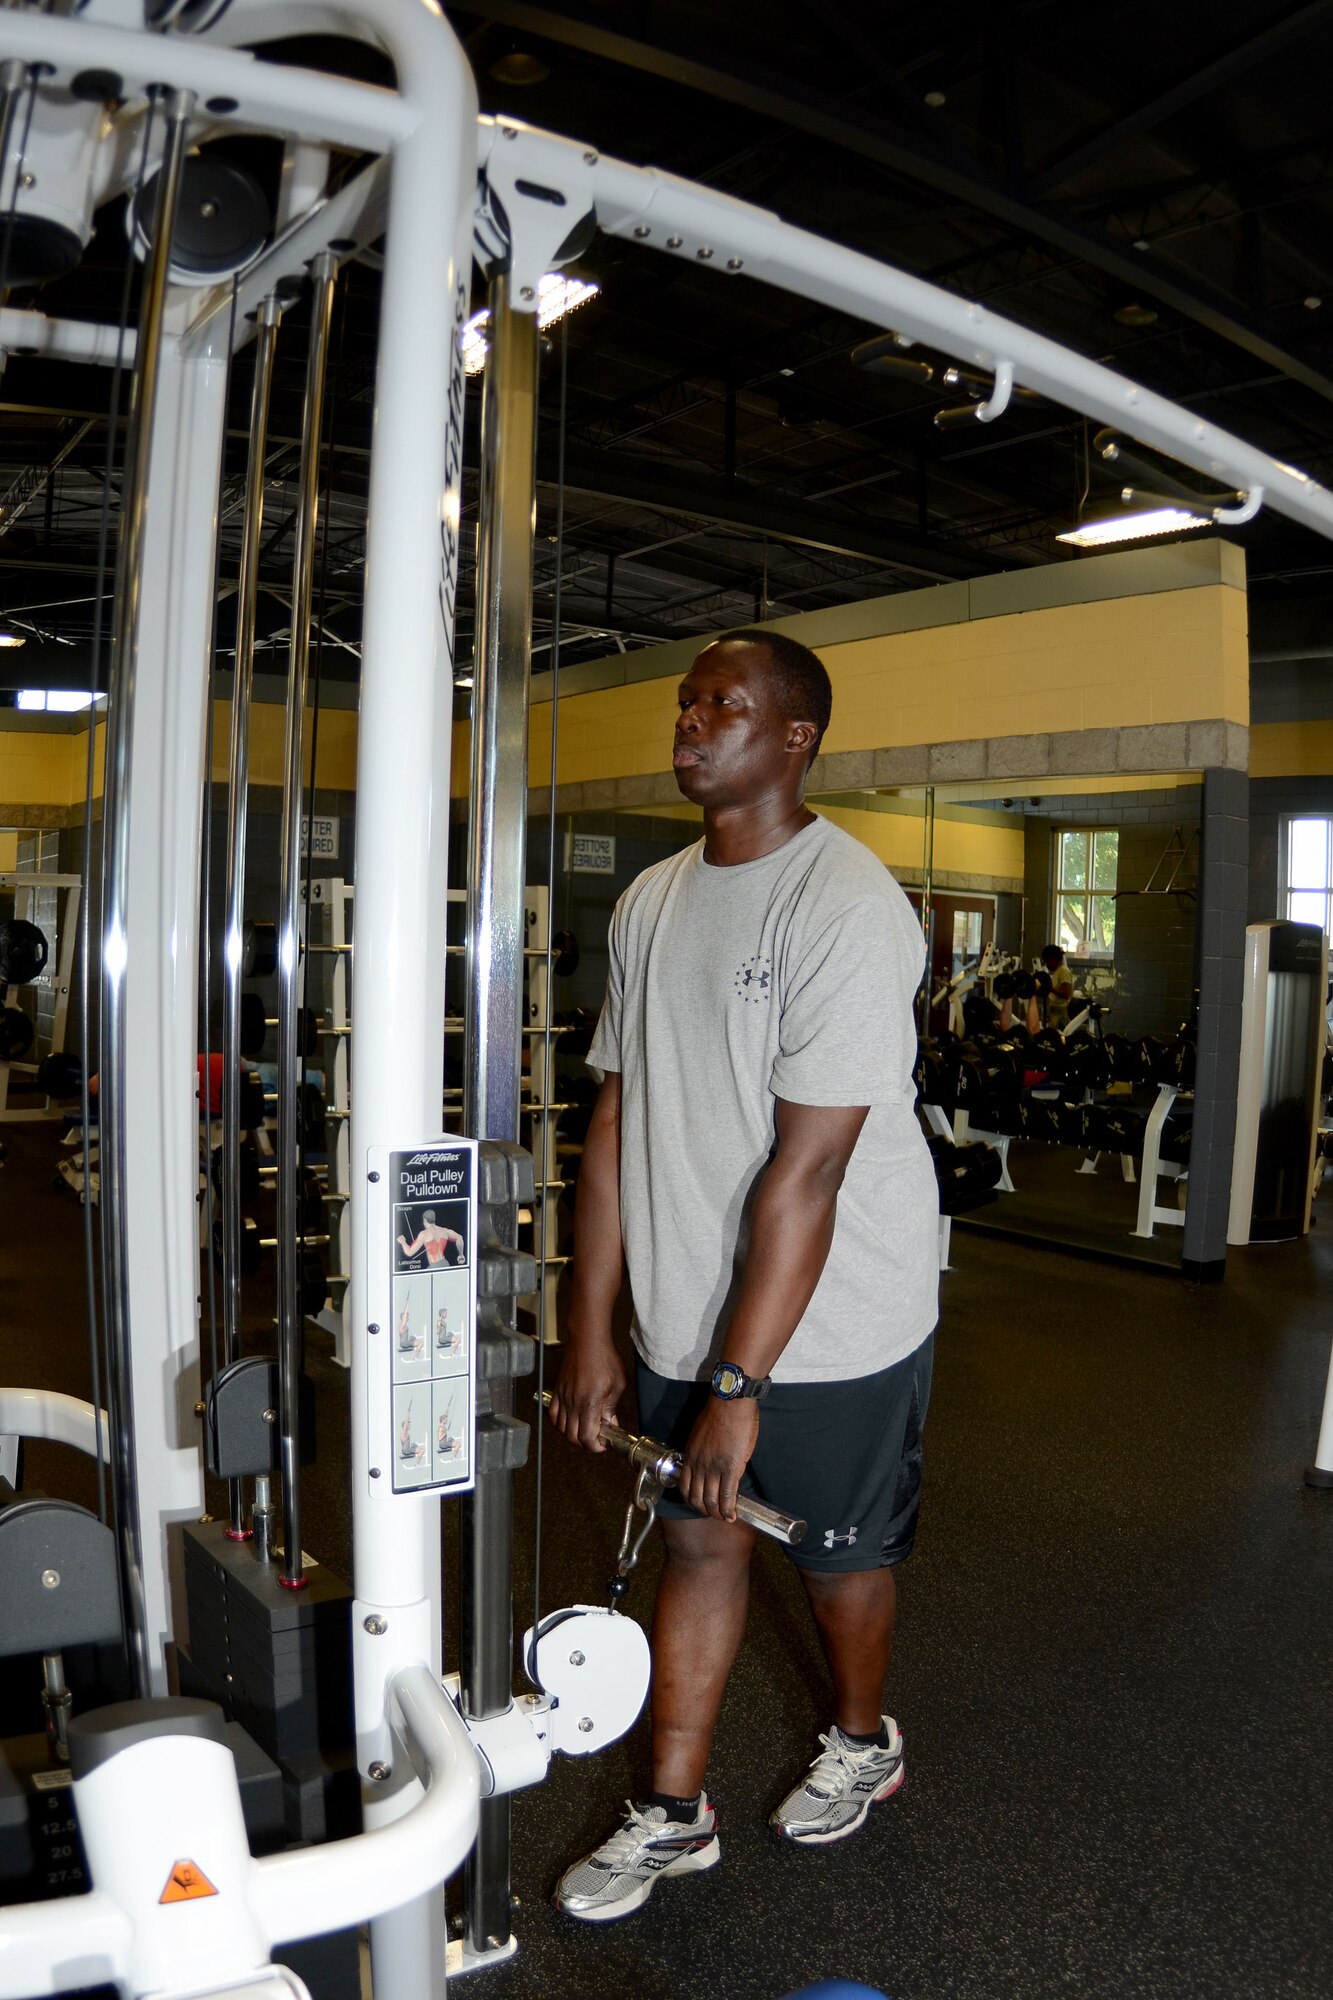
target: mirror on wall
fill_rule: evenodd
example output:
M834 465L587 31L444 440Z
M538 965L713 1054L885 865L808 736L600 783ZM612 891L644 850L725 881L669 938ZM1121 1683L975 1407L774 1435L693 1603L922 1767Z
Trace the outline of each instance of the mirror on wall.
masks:
M1195 774L1075 777L1001 790L993 783L812 795L812 806L868 846L897 878L928 932L928 977L918 998L920 1115L938 1145L979 1139L1001 1155L1002 1179L987 1202L959 1216L961 1225L1174 1267L1180 1259L1191 1111L1201 784ZM616 899L640 871L699 838L702 817L684 804L557 815L550 924L577 941L577 962L554 981L561 1102L589 1095L581 1061L606 987L608 925ZM530 880L545 881L550 823L535 816L529 832ZM562 1140L576 1145L578 1113L562 1118ZM1151 1201L1142 1204L1145 1151L1151 1168Z
M965 1225L1173 1267L1179 1264L1192 1111L1201 782L1189 773L1147 778L1083 777L1000 791L992 784L834 799L821 805L882 853L928 929L928 978L919 1000L921 1114L940 1144L981 1139L1001 1155L1001 1177L992 1199L961 1217Z

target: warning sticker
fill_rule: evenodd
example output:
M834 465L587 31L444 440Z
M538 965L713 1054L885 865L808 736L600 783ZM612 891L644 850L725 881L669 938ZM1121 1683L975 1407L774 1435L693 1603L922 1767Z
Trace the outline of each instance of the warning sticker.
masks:
M191 1860L180 1860L173 1867L160 1898L160 1904L170 1904L215 1896L219 1893L216 1888Z

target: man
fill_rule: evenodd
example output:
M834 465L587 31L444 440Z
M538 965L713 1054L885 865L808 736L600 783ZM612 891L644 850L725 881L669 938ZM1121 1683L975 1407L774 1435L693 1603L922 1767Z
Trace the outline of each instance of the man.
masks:
M829 720L832 690L817 656L781 635L743 630L706 647L680 685L673 763L681 793L704 809L704 840L643 873L620 900L612 923L608 991L589 1061L605 1074L585 1144L577 1196L575 1261L566 1350L551 1417L567 1438L593 1451L626 1386L610 1325L626 1259L633 1293L640 1429L685 1451L679 1496L661 1502L666 1558L653 1624L652 1789L605 1844L565 1873L556 1900L569 1915L600 1922L640 1907L660 1877L712 1867L720 1850L703 1779L722 1694L744 1632L753 1534L735 1515L742 1488L809 1521L797 1563L834 1684L834 1718L819 1758L771 1816L777 1832L799 1843L823 1843L849 1836L903 1782L902 1738L881 1706L896 1613L893 1565L910 1551L915 1529L937 1289L937 1189L914 1109L912 1004L925 960L919 928L901 891L869 851L803 805L803 782Z
M1067 963L1063 949L1057 943L1048 943L1042 950L1040 956L1042 965L1050 981L1050 989L1045 998L1045 1025L1063 1030L1068 1021L1075 983L1074 975Z

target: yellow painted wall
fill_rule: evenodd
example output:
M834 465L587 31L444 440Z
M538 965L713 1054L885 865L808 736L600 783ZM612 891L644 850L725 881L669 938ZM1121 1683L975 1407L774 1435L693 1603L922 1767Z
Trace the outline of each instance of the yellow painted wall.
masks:
M851 643L821 653L834 684L834 717L823 747L831 751L1220 718L1248 722L1247 598L1239 589L1217 585L993 617Z
M1266 723L1252 726L1250 733L1250 775L1254 778L1293 776L1333 776L1333 721L1321 720L1290 723Z
M6 804L66 808L81 807L85 796L87 739L83 731L46 734L42 731L0 729L0 800ZM319 719L317 784L325 788L351 791L355 786L357 717L354 711L325 709ZM253 785L282 786L285 711L276 704L256 704L251 712L250 777ZM213 771L215 782L227 781L231 703L221 700L215 705ZM94 761L94 797L101 797L105 726L98 723ZM312 721L307 715L307 742Z
M1217 718L1249 722L1247 600L1243 591L1222 584L979 619L819 648L834 686L833 719L823 747L829 752ZM561 784L655 773L668 768L677 675L566 697L561 703L558 777ZM544 769L549 755L550 704L533 710L532 770Z
M942 873L973 874L1008 878L1021 882L1024 869L1024 837L1021 823L1014 828L936 817L933 867ZM923 861L924 819L909 813L886 813L819 800L812 809L849 832L894 871L921 871ZM700 809L683 801L679 804L625 809L630 815L693 822L698 832L703 832Z
M85 794L87 743L85 732L48 734L24 729L0 731L0 797L6 804L66 808L82 802ZM100 795L105 726L99 724L95 754L97 795Z
M941 874L967 874L1003 877L1021 881L1024 873L1024 839L1022 825L1012 828L936 817L932 867ZM862 842L891 869L921 872L923 860L924 821L911 815L870 811L820 803L816 810Z
M315 781L320 787L350 791L356 789L357 711L346 709L322 709L318 725L318 767ZM276 704L255 704L251 712L250 751L250 783L281 788L284 772L285 710ZM222 700L214 705L214 782L226 782L228 770L231 704ZM312 713L306 712L306 743L310 742Z
M17 868L18 848L18 833L12 830L0 830L0 873L15 872Z

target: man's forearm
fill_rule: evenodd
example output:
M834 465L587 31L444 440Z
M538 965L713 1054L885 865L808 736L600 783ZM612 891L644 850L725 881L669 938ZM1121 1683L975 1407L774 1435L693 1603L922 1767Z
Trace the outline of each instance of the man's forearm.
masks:
M840 1177L802 1167L783 1170L780 1155L766 1168L755 1199L741 1285L722 1347L722 1355L756 1378L770 1374L800 1324L824 1269L833 1239Z
M810 1107L778 1099L775 1113L776 1149L756 1189L741 1285L719 1355L760 1378L772 1371L804 1315L821 1276L832 1244L839 1190L867 1114L866 1107Z

